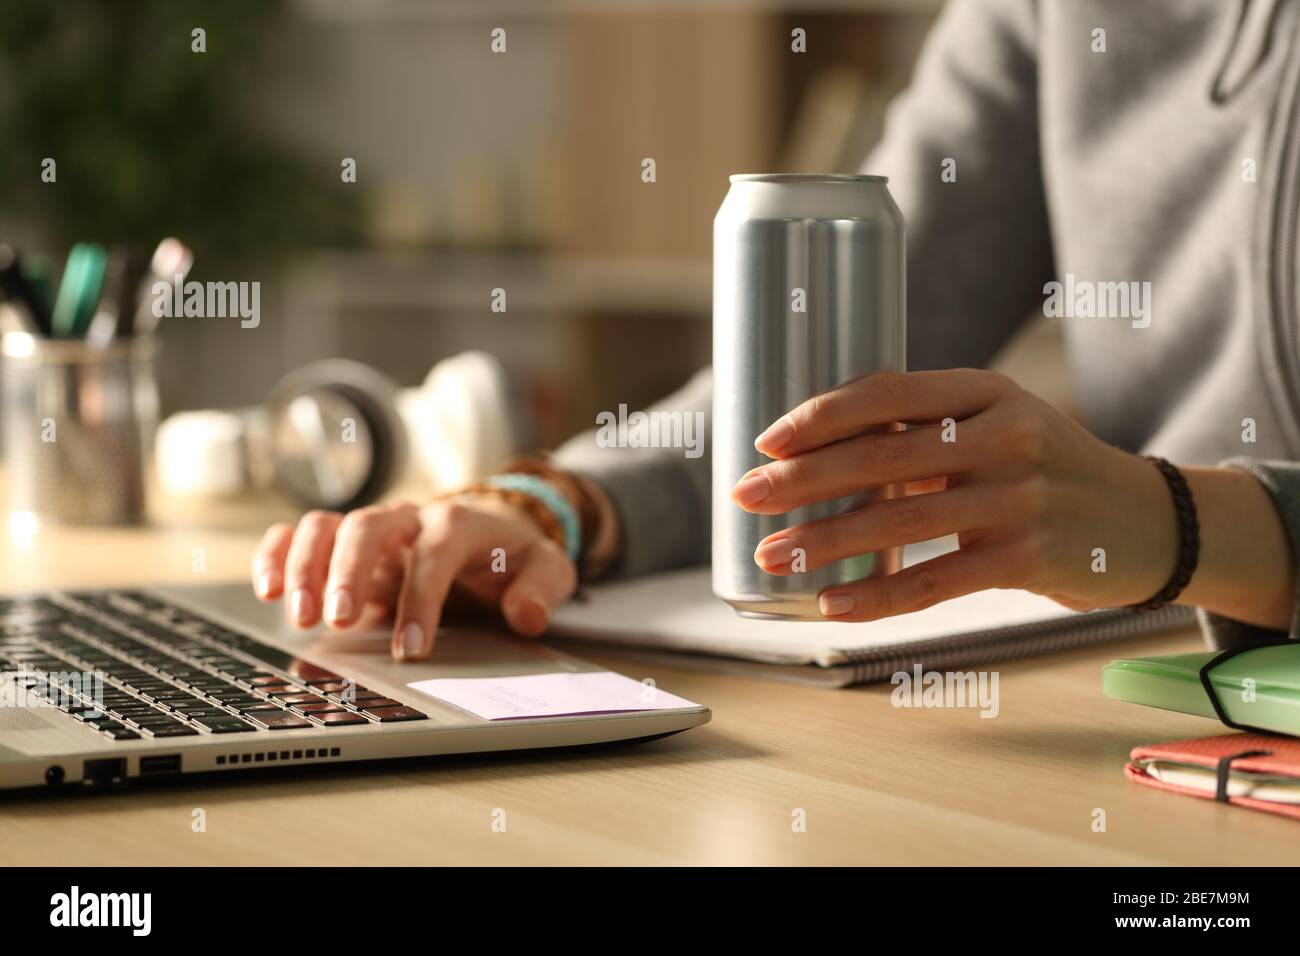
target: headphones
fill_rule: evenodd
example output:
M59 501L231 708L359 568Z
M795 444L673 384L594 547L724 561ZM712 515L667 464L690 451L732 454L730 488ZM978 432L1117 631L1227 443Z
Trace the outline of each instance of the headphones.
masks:
M409 464L415 464L435 491L447 491L476 482L535 442L536 428L516 385L497 358L474 350L437 362L419 388L402 389L370 366L346 359L323 360L298 369L277 383L262 406L247 409L191 411L174 414L159 426L154 453L161 485L168 493L195 498L219 498L253 490L277 490L303 507L347 511L378 499L404 476Z

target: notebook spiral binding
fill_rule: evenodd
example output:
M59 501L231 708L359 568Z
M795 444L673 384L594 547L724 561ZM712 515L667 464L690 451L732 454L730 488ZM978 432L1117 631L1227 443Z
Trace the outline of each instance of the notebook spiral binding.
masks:
M1065 620L1056 619L910 643L905 650L887 647L845 651L853 668L851 684L868 683L887 680L895 673L920 665L923 670L942 670L952 667L969 669L973 666L1007 662L1034 656L1187 626L1195 622L1195 611L1187 607L1167 605L1157 610L1141 614L1124 608L1096 611Z

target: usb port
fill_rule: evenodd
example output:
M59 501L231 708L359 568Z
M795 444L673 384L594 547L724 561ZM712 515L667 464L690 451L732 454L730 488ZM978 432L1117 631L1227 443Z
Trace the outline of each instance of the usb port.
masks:
M181 756L177 754L165 755L143 756L140 760L139 772L141 776L169 774L179 773L181 769Z

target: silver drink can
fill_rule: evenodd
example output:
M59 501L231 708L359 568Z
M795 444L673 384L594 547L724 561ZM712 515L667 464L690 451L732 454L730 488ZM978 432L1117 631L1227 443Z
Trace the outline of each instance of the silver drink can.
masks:
M765 428L805 400L870 372L905 369L905 260L903 220L882 176L774 174L735 176L714 221L713 276L713 355L712 574L714 594L748 617L821 620L817 595L827 587L896 571L901 565L901 548L862 555L786 576L767 575L754 561L755 548L765 536L795 524L829 517L896 493L892 487L812 505L781 515L752 515L740 509L730 498L731 489L746 472L770 460L755 449L754 440Z

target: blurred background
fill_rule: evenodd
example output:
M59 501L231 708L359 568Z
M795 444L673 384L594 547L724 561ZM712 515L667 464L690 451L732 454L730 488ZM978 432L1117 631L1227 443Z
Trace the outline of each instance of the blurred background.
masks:
M6 0L0 15L0 235L58 262L75 240L153 247L162 236L177 235L195 252L191 279L261 282L261 325L245 330L233 318L164 319L157 372L162 412L259 404L286 373L320 358L342 356L368 364L403 386L418 386L436 362L473 348L498 357L534 409L534 441L548 447L592 423L596 410L647 403L678 386L709 359L711 221L732 173L744 171L853 171L879 134L888 102L906 83L941 0L673 3L536 0L121 0ZM1002 363L1027 385L1049 392L1063 380L1049 329L1029 330ZM39 179L44 157L57 158L57 183ZM794 28L806 30L808 53L790 52ZM493 288L507 291L506 312L491 310ZM206 52L192 52L192 29L206 31ZM655 159L656 182L641 181L644 158ZM492 30L504 29L505 52L492 52ZM340 176L346 159L356 160L356 182Z

